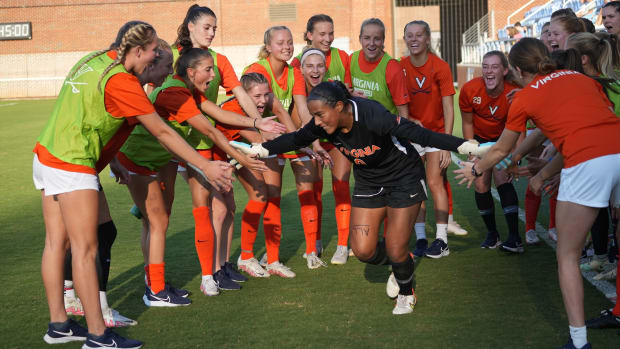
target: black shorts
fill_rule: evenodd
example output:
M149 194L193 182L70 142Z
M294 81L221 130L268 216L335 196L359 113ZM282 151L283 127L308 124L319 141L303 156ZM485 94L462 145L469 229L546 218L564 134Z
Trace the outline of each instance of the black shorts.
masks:
M488 142L498 142L496 141L500 138L499 137L494 139L487 139L482 137L475 134L474 135L474 139L480 143L480 144Z
M402 186L394 186L384 187L360 185L355 185L352 197L352 207L369 208L379 208L383 207L398 208L403 208L411 206L427 199L426 187L423 178Z

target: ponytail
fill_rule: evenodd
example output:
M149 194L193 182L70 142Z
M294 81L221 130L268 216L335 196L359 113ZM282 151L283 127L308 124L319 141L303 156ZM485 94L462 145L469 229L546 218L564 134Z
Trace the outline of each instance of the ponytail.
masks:
M557 68L555 63L551 60L548 49L546 47L540 40L533 38L526 37L518 41L512 48L509 54L509 60L511 65L518 68L522 71L532 74L539 74L546 75L556 70Z
M620 77L616 70L619 66L620 56L618 52L618 45L616 36L606 33L599 33L595 34L589 33L578 33L570 36L567 40L571 47L574 47L581 55L585 55L589 58L592 65L597 72L603 74L605 77L620 81Z

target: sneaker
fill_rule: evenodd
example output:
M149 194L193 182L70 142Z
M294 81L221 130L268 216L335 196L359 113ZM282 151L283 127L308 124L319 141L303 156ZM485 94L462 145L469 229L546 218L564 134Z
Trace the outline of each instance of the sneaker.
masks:
M307 257L307 267L310 269L316 269L322 267L327 267L326 263L319 258L315 252L311 252Z
M103 309L102 310L103 317L106 327L122 327L133 326L137 325L137 321L133 320L121 315L118 311L117 311L108 307Z
M500 244L499 249L500 250L506 252L515 253L519 254L524 253L524 248L521 241L514 239L510 239L509 237L508 241L506 241Z
M134 204L132 208L130 209L130 213L138 219L142 219L142 214L138 207Z
M446 242L445 242L441 239L435 239L429 248L426 249L424 253L425 256L431 258L436 259L447 256L450 254L449 248Z
M587 328L592 329L615 328L620 328L620 316L615 316L611 311L607 310L603 310L598 317L591 319L587 320L586 323Z
M246 260L242 260L240 256L237 261L237 264L240 270L242 270L252 277L268 277L271 275L263 269L257 259L253 257Z
M612 263L609 263L606 257L606 255L605 254L603 259L594 258L590 261L585 263L580 264L580 269L583 271L591 271L600 272L604 270L604 269L608 269L608 266Z
M594 280L615 280L616 278L617 270L615 267L611 269L612 270L602 272L598 274L593 277Z
M53 344L66 343L76 341L85 341L87 337L88 331L72 319L68 319L62 326L60 329L55 329L51 323L48 326L48 330L43 338L45 342L49 344Z
M415 249L413 253L416 257L423 257L424 255L424 253L428 247L428 240L426 239L419 239L416 241L415 248Z
M223 269L218 270L213 276L217 285L220 290L240 290L241 286L229 278Z
M548 230L548 237L552 240L556 242L557 242L558 238L557 234L557 230L556 228L552 228Z
M84 316L84 310L81 302L79 298L75 297L66 297L65 295L64 299L65 309L67 314L69 315L80 316Z
M260 266L264 268L266 268L268 260L266 252L261 258L259 262ZM305 259L305 256L304 257Z
M192 303L188 298L184 298L179 296L173 292L169 288L165 288L156 294L154 294L150 288L147 288L143 297L144 304L150 307L170 307L187 306Z
M388 279L386 286L386 293L389 298L393 299L397 297L400 290L400 288L395 278L395 277L394 273L391 273Z
M464 229L455 221L450 221L452 222L448 222L447 228L447 232L459 236L463 236L468 234L468 231Z
M216 296L220 294L218 285L214 279L213 276L210 275L201 281L201 284L200 289L203 294L209 296Z
M576 348L573 343L572 339L570 339L569 342L560 348L557 349L592 349L592 346L589 344L591 343L586 343L585 345L580 348Z
M486 238L481 244L481 248L491 249L495 249L496 247L500 246L501 242L499 239L499 235L495 232L488 232Z
M237 282L244 282L248 280L245 276L239 273L232 263L228 262L225 262L223 269L226 274L232 281Z
M347 246L337 246L337 248L332 258L331 259L331 264L340 265L347 263L349 251Z
M413 312L414 307L416 304L417 300L414 292L412 295L404 295L398 294L396 304L392 312L394 315L398 315L407 314Z
M165 283L166 287L172 292L176 294L176 295L180 297L187 298L190 294L190 292L188 290L177 288L168 283Z
M277 261L267 265L266 269L269 274L273 275L277 275L286 278L294 278L296 275L291 269L280 262L278 261Z
M141 348L143 343L139 341L125 338L119 335L108 328L105 331L103 335L99 336L95 336L89 333L85 343L82 347L82 349L110 348L111 347L117 348L134 349Z
M525 235L526 244L531 245L535 245L540 243L540 240L535 230L531 229L527 231Z

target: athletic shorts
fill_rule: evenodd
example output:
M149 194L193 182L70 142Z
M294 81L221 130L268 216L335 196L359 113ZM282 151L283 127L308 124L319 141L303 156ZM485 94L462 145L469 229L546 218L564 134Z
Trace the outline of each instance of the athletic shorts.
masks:
M37 190L44 190L46 196L56 195L78 190L85 190L87 189L99 191L100 189L99 179L96 175L78 172L67 171L47 166L38 161L38 157L35 153L33 161L33 182Z
M415 143L412 143L412 144L420 156L424 156L427 153L436 152L442 150L440 149L428 146L426 147L420 145Z
M379 208L383 207L398 208L405 208L421 202L427 199L427 193L424 179L410 183L405 186L393 187L382 187L359 185L356 184L353 192L351 205L354 207L367 208Z
M613 207L620 207L620 153L598 157L568 168L562 169L561 174L561 178L557 200L570 202L585 206L601 208L607 207L610 201Z

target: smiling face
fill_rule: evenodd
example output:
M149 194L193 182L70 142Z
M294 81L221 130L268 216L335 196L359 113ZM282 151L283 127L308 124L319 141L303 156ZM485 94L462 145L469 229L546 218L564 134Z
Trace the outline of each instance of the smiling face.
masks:
M551 48L551 51L562 50L566 49L566 40L571 33L568 32L560 22L556 21L552 21L549 27L549 44Z
M214 62L212 57L205 57L196 64L194 68L188 68L187 75L190 81L199 92L204 93L208 87L209 82L212 81L215 75L213 68L214 68Z
M310 112L314 117L315 126L316 125L322 128L325 132L329 134L333 134L340 126L340 115L344 107L343 103L339 101L334 107L332 107L319 100L312 100L308 102L308 108Z
M320 50L326 54L328 53L334 40L334 27L332 23L328 22L318 22L314 24L312 32L306 33L307 39L311 41L311 46Z
M367 61L371 62L375 62L381 58L383 54L384 44L384 32L382 28L378 25L374 24L367 24L362 30L360 37L360 42L365 57Z
M301 67L301 71L304 77L305 82L309 85L310 89L313 88L323 81L326 71L325 60L321 55L317 53L318 54L312 54L306 57Z
M603 24L606 29L608 33L618 36L620 33L620 13L612 6L608 6L603 8L601 13L602 17Z
M294 48L293 45L293 40L291 32L288 30L282 29L280 30L274 30L271 36L270 42L265 46L271 58L286 62L292 57Z
M482 74L483 78L487 91L492 92L503 87L504 78L508 73L508 69L503 66L501 58L496 55L489 55L483 59L482 68Z
M143 47L139 46L134 47L130 49L130 52L134 52L135 56L134 64L132 69L133 73L137 75L143 73L146 69L158 56L159 52L158 48L159 40L155 34L152 42Z
M192 41L193 47L198 48L206 48L210 47L215 36L216 31L217 27L217 21L215 17L211 16L205 14L198 18L197 18L195 22L189 22L188 27L190 39Z
M411 24L407 26L406 31L404 36L404 40L411 55L416 56L427 53L430 45L430 38L427 34L424 26L419 24Z
M268 84L261 83L257 83L252 86L247 92L255 104L260 114L264 113L267 103L271 97L271 91Z

